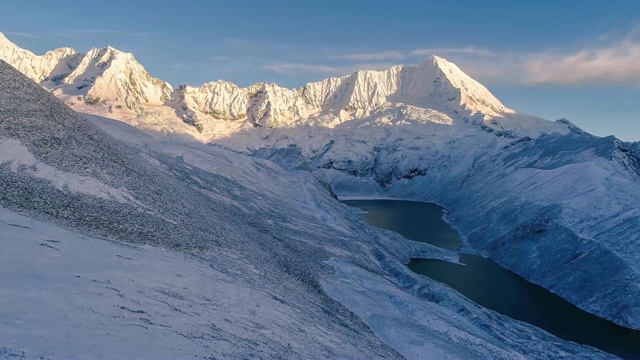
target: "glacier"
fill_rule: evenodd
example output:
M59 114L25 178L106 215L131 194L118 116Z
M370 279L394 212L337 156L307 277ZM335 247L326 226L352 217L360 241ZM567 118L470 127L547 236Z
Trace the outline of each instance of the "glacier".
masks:
M135 321L112 312L100 319L115 327L151 328L161 341L198 354L250 357L258 352L272 356L451 358L470 357L515 358L608 357L597 350L560 340L536 328L479 307L447 287L408 271L403 265L413 256L456 261L456 254L413 242L365 224L355 211L336 202L334 197L386 197L437 202L449 210L446 218L464 237L463 251L480 253L589 311L627 327L640 328L639 247L640 144L589 135L564 119L552 122L506 108L488 90L445 59L434 57L417 66L395 66L385 71L363 71L290 90L262 82L244 89L222 80L199 87L173 86L150 76L132 55L110 48L91 50L87 55L64 49L38 56L19 48L0 35L0 57L36 83L32 83L2 62L0 146L3 150L0 168L3 217L21 217L21 226L2 225L4 229L55 227L70 241L87 237L114 251L131 250L129 258L171 264L168 268L206 267L207 289L223 285L239 299L255 292L264 306L284 314L277 325L267 309L254 319L236 311L238 322L221 328L222 315L211 314L184 339L178 339L183 320L176 314L166 315L146 300L126 295L145 306L120 305L169 319L166 328L147 316ZM46 352L29 333L37 324L27 324L17 338L0 344L0 357L25 351L31 356L100 356L92 347ZM60 311L82 311L85 326L96 319L95 306L117 307L121 296L90 297ZM188 278L166 286L188 300L208 295L190 292L204 280ZM244 346L232 352L229 348L207 349L205 340L218 336L225 341L241 338ZM43 251L58 244L21 232ZM102 274L110 281L117 278L121 257L104 264L115 271ZM148 356L133 348L120 350L120 357ZM5 292L20 291L20 281L0 286ZM3 321L13 321L12 311L4 311ZM143 287L146 274L131 281ZM51 262L48 273L65 268ZM66 255L76 257L75 246L68 246ZM83 341L94 344L100 338L87 336ZM25 257L26 250L5 245ZM46 286L42 292L65 291L58 289ZM84 115L83 119L57 99ZM58 318L48 321L71 324Z

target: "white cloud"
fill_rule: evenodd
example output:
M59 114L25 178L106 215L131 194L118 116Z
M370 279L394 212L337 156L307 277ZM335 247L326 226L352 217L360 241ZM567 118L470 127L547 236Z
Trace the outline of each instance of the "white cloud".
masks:
M323 65L317 65L301 63L275 63L265 66L265 70L266 69L279 74L293 75L294 74L307 74L311 73L316 74L332 74L336 73L340 71L340 67L329 66Z
M464 71L481 82L489 84L513 84L524 85L547 84L565 85L580 84L623 84L640 85L640 25L636 30L623 34L606 34L579 48L573 47L545 49L526 52L490 49L471 45L454 47L424 47L406 51L389 50L374 52L363 51L350 53L344 49L308 46L299 46L261 43L242 39L227 39L228 43L234 50L240 48L252 50L249 59L244 51L239 53L244 56L243 61L250 62L249 66L261 68L276 74L337 76L349 74L361 69L383 70L391 66L392 62L417 63L432 55L442 56L455 63ZM229 62L237 61L238 57L229 55ZM213 59L217 61L227 60L222 56Z
M36 35L31 33L23 32L9 32L8 34L13 36L20 37L29 38L33 39L42 38L42 36Z
M640 85L640 41L634 40L634 36L626 36L623 40L613 41L608 35L605 39L597 42L595 46L586 46L576 50L570 51L562 49L549 49L533 52L494 51L487 49L473 47L451 48L417 49L411 53L416 56L440 54L456 64L464 71L481 82L507 84L535 85L539 84L560 85L615 84Z
M274 63L263 67L266 69L275 73L287 75L297 75L320 74L331 76L339 76L351 74L359 70L383 70L393 66L393 64L387 63L361 63L344 66L335 66L314 64L298 63Z
M405 58L404 54L398 51L382 51L384 52L370 53L355 53L343 55L337 55L332 58L338 59L342 59L352 61L373 61L396 60L401 60Z
M64 30L57 32L57 35L68 37L73 37L84 34L95 35L123 36L134 37L144 37L153 36L154 34L146 32L140 32L128 31L112 29L72 29L70 30Z
M430 48L424 48L416 49L411 52L411 55L416 56L425 56L440 55L444 56L448 54L466 54L482 56L490 56L494 54L493 52L487 49L483 48L479 48L471 46L466 46L464 47L452 47Z
M640 43L625 40L606 47L591 49L584 49L571 53L552 53L535 54L524 62L524 75L523 82L533 84L583 84L590 83L631 84L640 85Z

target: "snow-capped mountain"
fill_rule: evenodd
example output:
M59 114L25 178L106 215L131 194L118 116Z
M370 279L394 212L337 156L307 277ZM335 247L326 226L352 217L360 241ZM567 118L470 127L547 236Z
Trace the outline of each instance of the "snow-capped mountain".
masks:
M39 56L18 47L0 33L0 58L60 97L67 99L69 103L80 102L89 105L98 105L109 109L124 108L141 112L141 105L152 106L161 105L169 100L173 89L169 84L153 78L130 53L125 53L111 47L91 49L86 55L69 48L63 48L48 52L44 55Z
M115 113L121 118L138 118L141 114L158 113L160 104L165 106L165 117L170 118L167 111L173 112L179 120L193 128L184 127L183 131L188 133L194 130L210 138L221 134L220 120L228 122L226 132L232 132L243 127L290 127L302 124L311 124L332 127L347 120L365 117L384 104L402 104L435 110L453 117L479 119L485 126L499 130L512 129L511 120L524 117L505 106L482 85L465 74L456 65L436 56L417 66L395 66L383 71L362 70L350 75L308 84L299 89L287 89L274 84L260 83L243 88L225 81L210 82L198 87L182 85L174 90L170 84L151 77L132 55L112 48L93 49L86 54L80 54L70 49L59 49L42 56L37 56L16 46L3 37L0 43L0 58L52 91L69 105L79 110L105 114Z
M12 275L0 277L0 322L12 325L0 327L0 358L116 357L123 358L193 357L197 358L296 357L333 358L512 358L534 353L544 359L555 356L609 358L609 354L553 337L546 332L479 307L443 285L411 273L400 263L416 256L452 259L456 256L423 243L416 243L367 226L356 212L335 201L330 192L307 172L289 172L272 163L203 144L152 137L122 122L89 115L84 119L10 66L0 60L0 195L1 273ZM384 331L390 328L402 333L411 329L413 336L403 339ZM384 330L377 319L384 319ZM420 315L407 317L405 312Z
M83 95L85 103L96 104L101 102L109 106L122 106L137 111L141 105L157 106L161 105L170 99L172 89L169 84L151 77L141 64L136 61L132 54L119 51L111 47L99 49L91 49L82 59L71 73L63 79L63 85L56 88L56 92L65 95Z
M50 85L54 85L67 76L76 68L82 56L72 49L68 48L62 48L48 52L42 56L38 56L27 50L22 49L11 42L0 32L0 59L4 60L16 68L31 79L39 83Z
M177 186L202 187L201 180L213 175L190 171L205 166L210 173L227 172L227 181L207 183L205 193L224 184L213 198L232 203L248 189L262 189L241 198L251 205L238 210L255 217L254 209L290 214L322 200L323 206L303 211L307 216L337 219L346 215L332 208L321 189L292 195L289 190L305 188L296 179L284 184L278 180L310 173L339 196L374 196L438 202L449 209L448 221L462 233L465 250L490 256L504 266L558 294L582 308L628 327L640 329L640 196L640 145L589 135L564 119L553 122L509 110L483 86L469 77L454 64L435 56L420 65L392 67L384 71L363 71L306 85L298 90L260 82L245 89L224 81L207 83L200 87L178 86L174 91L169 84L152 78L132 56L110 48L93 50L88 54L44 60L0 38L0 56L112 135L138 146L149 146L164 155L149 154L154 165L161 156L161 176L180 174ZM401 263L417 253L400 252L403 256L376 256L382 276L390 276L403 291L425 280L402 271ZM117 183L93 174L110 187L102 193L118 195L130 204L158 197L156 190L122 190ZM359 289L372 284L351 267L335 260L331 266L344 277L328 284L348 283ZM257 229L272 229L275 221L282 229L290 229L291 219L258 218ZM195 212L188 224L196 229L180 235L191 236L211 224ZM118 119L153 135L147 138L121 123L115 124L94 115ZM180 219L184 214L176 208L158 214L160 219ZM36 161L9 165L37 177L40 172L26 169ZM182 147L156 144L166 135L179 140ZM271 197L288 200L280 208L264 207ZM217 147L195 145L185 139L215 143ZM259 162L221 149L272 161ZM272 163L287 169L301 169L307 172L286 172ZM229 184L241 181L244 187L239 191ZM339 298L357 302L353 295ZM182 156L183 165L170 156ZM149 211L135 216L156 216ZM139 186L133 177L130 187ZM492 352L474 355L495 356ZM198 207L211 206L197 201Z
M246 120L252 124L259 126L274 127L292 126L306 121L311 117L326 115L332 121L324 125L368 114L372 110L387 103L400 103L468 116L479 113L487 117L502 117L516 113L503 105L483 86L463 73L457 66L441 58L434 56L424 63L416 66L394 66L384 71L362 70L350 75L308 84L302 88L293 90L282 88L274 84L260 83L243 89L224 81L208 83L198 88L184 86L179 88L174 96L184 108L197 113L206 114L218 120Z

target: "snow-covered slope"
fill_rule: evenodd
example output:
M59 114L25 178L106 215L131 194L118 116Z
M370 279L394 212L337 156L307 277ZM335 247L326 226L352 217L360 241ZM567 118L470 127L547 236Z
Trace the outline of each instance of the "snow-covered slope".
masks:
M384 71L363 71L310 84L298 89L285 89L273 84L259 83L244 89L222 80L197 87L181 86L171 92L168 84L147 78L145 70L129 56L108 48L87 55L51 90L77 111L116 118L154 135L169 135L170 139L207 141L237 152L274 161L286 168L309 170L339 195L376 195L438 202L449 207L451 220L466 238L466 249L491 256L507 267L553 291L585 309L629 327L640 328L639 240L640 222L637 211L640 146L588 135L566 120L552 122L507 109L487 89L442 58L434 57L417 66L396 66ZM15 67L26 73L30 63L15 55L19 51L6 45L1 53ZM83 91L78 102L73 91ZM121 109L112 104L125 103Z
M45 266L42 258L22 259L19 264L39 263L25 270L24 280L50 276L52 288L42 287L30 305L45 300L45 306L18 308L29 284L3 277L3 323L19 323L25 310L44 322L28 321L19 328L5 326L0 347L10 347L32 356L94 357L109 351L109 357L128 358L140 356L155 357L142 344L124 348L117 345L122 334L151 341L158 335L163 348L172 347L178 358L194 355L248 357L258 353L271 356L352 357L359 353L372 357L397 357L397 353L382 344L353 314L340 314L343 309L319 290L321 259L328 259L335 251L345 255L351 252L337 230L318 219L317 205L334 200L310 178L291 176L275 165L204 146L199 148L127 145L110 137L4 63L0 61L0 142L3 148L0 170L0 206L100 237L133 243L155 245L170 251L190 251L190 262L178 252L163 259L155 256L163 250L137 251L139 258L125 247L74 242L79 237L46 228L28 238L50 245L53 258ZM136 266L136 261L149 262L151 267L164 268L171 260L193 264L179 271L173 279L148 281L147 271L130 274L132 282L122 280L120 267ZM20 273L8 260L27 253L21 238L6 229L33 227L3 219L1 262L20 278ZM74 276L96 271L91 277L103 285L71 297L70 301L55 301L77 289ZM86 254L101 255L104 247L111 249L112 259L85 270L77 259ZM281 186L299 191L291 197L284 195ZM210 269L201 277L190 268ZM226 310L222 304L227 301L239 314ZM324 243L325 236L336 239L334 244ZM252 297L250 287L261 294ZM209 297L226 288L228 292ZM115 337L102 346L113 332ZM211 289L199 293L201 287Z
M612 137L600 138L579 131L565 120L546 124L550 129L554 126L574 129L567 133L548 133L532 137L519 135L518 131L504 134L447 117L438 112L409 106L390 106L376 111L366 118L346 122L333 129L310 128L245 130L230 138L217 140L223 146L274 161L286 167L311 170L340 196L376 196L437 202L448 208L450 221L465 237L466 251L478 252L491 257L504 266L560 295L584 309L628 327L640 328L640 214L640 155L637 144L624 143Z
M153 137L123 123L87 114L88 122L5 63L0 61L0 142L2 149L0 160L0 270L5 275L0 280L0 321L7 326L0 328L0 357L102 357L123 358L226 357L399 358L486 357L511 359L530 355L548 359L554 356L608 358L606 354L556 338L540 330L476 306L448 288L409 272L401 263L413 256L456 257L425 244L415 243L366 226L356 212L335 201L328 190L307 172L288 172L272 163L201 144ZM398 332L384 332L379 319ZM426 317L440 319L425 325L419 320ZM420 313L420 319L405 315L406 311ZM393 334L416 333L405 339ZM370 308L371 298L380 307Z

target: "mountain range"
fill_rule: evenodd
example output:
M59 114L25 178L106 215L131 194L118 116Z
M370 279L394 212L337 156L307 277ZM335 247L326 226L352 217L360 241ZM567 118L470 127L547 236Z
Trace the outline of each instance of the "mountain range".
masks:
M0 52L1 58L72 106L81 109L87 109L84 105L95 106L92 112L103 113L125 118L156 111L158 106L169 109L185 123L206 134L210 134L222 120L233 130L246 125L256 127L287 127L311 123L331 127L350 119L361 118L383 105L393 103L431 109L444 113L452 113L460 116L490 120L484 125L497 129L509 128L508 122L523 116L507 108L482 85L465 74L454 64L436 56L417 66L394 66L384 71L362 70L350 75L307 84L300 89L286 89L275 84L259 83L243 88L222 80L206 83L199 87L181 85L174 89L170 84L151 76L132 54L122 52L111 47L91 49L86 55L69 48L58 49L39 56L18 47L0 33Z
M507 108L484 87L447 60L434 56L418 66L395 66L383 71L365 70L291 89L261 82L245 88L223 81L176 88L150 75L134 56L109 47L82 54L66 47L39 56L16 46L0 34L0 58L38 85L2 63L3 84L0 108L3 112L0 144L1 206L58 226L78 230L91 236L191 252L205 251L202 261L223 274L238 274L238 285L247 291L269 288L269 307L284 306L286 313L279 331L291 333L286 321L297 323L316 310L314 335L325 340L315 345L311 353L320 356L410 357L469 356L512 358L536 353L540 357L604 355L555 338L536 329L475 306L446 287L407 271L401 264L413 257L448 258L456 256L366 227L356 214L334 201L332 197L378 197L437 202L447 208L446 220L459 231L464 241L462 251L482 254L588 311L630 328L640 329L640 143L625 143L613 137L597 137L586 133L567 120L548 121ZM442 327L414 323L399 315L363 311L370 300L363 289L379 294L375 301L382 310L402 302L404 309L443 319ZM425 340L429 351L384 332L392 324L399 329L413 328ZM288 347L272 332L267 332L272 342L264 347L265 353L286 357ZM231 334L246 340L246 351L221 355L247 355L258 340L245 324L242 333ZM304 335L288 345L293 354L301 355ZM346 339L337 352L330 352L338 334ZM258 324L274 320L259 311ZM165 285L172 293L179 290L178 283ZM211 284L227 281L218 273ZM375 335L362 331L362 320ZM255 274L245 268L260 264ZM227 327L219 338L230 339ZM171 260L179 268L187 260ZM164 296L163 301L175 302L176 297ZM526 336L545 341L521 341ZM354 313L342 314L342 305Z

